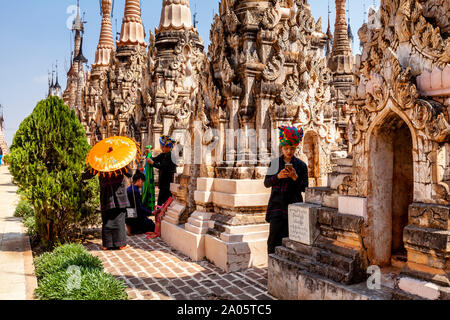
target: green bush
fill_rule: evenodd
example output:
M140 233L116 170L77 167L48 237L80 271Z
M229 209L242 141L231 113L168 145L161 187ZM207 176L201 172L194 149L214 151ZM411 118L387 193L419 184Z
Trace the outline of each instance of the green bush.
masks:
M3 164L9 164L10 158L10 154L7 154L3 156L2 160Z
M128 296L125 290L126 286L123 282L118 280L111 275L103 272L102 270L86 268L72 269L68 271L60 271L56 273L50 274L45 277L39 282L39 286L35 292L35 296L41 300L127 300Z
M27 228L26 234L29 236L33 236L37 234L37 230L35 224L35 219L34 215L32 216L28 216L23 218L23 222L25 227Z
M87 141L84 129L73 110L69 109L59 97L50 97L39 102L31 114L21 124L13 139L10 156L10 171L19 190L34 208L36 223L36 227L44 249L52 248L57 244L67 242L71 240L75 231L84 221L97 213L99 196L97 179L85 184L80 177L85 168L85 160L90 147Z
M77 266L82 268L102 270L103 266L102 261L97 257L92 256L81 244L71 244L58 247L52 252L47 252L38 257L34 261L36 278L37 277L39 281L48 275L63 271L65 272L69 266Z
M104 272L101 260L93 256L80 244L71 244L58 247L51 253L47 252L34 260L36 275L38 279L38 287L35 291L36 297L41 300L127 300L128 296L125 290L126 287L123 281L119 281L111 275Z
M14 213L14 216L17 217L21 217L25 218L33 216L34 218L34 211L33 207L29 204L29 202L25 200L21 200L18 204Z

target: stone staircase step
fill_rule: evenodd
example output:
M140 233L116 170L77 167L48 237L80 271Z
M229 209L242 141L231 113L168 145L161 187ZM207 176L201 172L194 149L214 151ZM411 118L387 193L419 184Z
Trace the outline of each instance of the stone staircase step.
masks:
M224 232L220 234L220 239L227 242L240 242L244 241L245 242L249 241L262 240L267 240L269 233L268 231L264 231L260 232L252 232L244 234L231 234Z
M345 158L340 158L335 160L335 162L338 166L351 167L353 166L353 158L349 157Z
M295 241L291 240L288 238L284 238L283 241L283 245L287 248L297 252L301 254L306 255L312 256L313 254L313 250L311 246L305 245Z
M269 231L269 225L267 224L255 224L251 225L233 226L225 226L225 230L227 233L234 234L242 234L252 232L264 232Z
M340 279L348 279L349 282L353 269L353 259L318 248L310 247L295 242L288 239L284 239L283 242L285 246L276 248L276 253L289 260L291 260L304 266L308 266L308 269L319 269L322 275L327 276L325 269L329 268L334 276L335 281L340 282ZM315 268L314 265L318 265Z
M280 246L281 247L276 247L275 252L276 256L295 264L298 268L305 270L308 270L310 265L311 265L311 257L307 256L308 255L303 255L293 250Z
M343 166L336 166L336 165L332 167L334 173L347 174L347 175L352 174L353 170L353 167Z
M201 228L208 227L209 225L208 220L203 220L197 219L191 216L191 217L188 218L187 222L192 225Z
M203 234L207 233L208 229L208 226L199 227L189 223L187 223L183 226L185 226L185 230L186 230L195 234Z
M314 250L314 256L315 260L326 265L329 265L335 267L335 268L343 271L344 272L349 272L349 273L353 271L353 260L345 257L322 249L317 249L319 250Z
M351 272L345 272L340 269L336 268L336 267L321 263L320 263L316 261L315 263L311 264L309 270L307 270L311 273L315 273L323 276L333 281L338 282L344 284L351 284L351 276L352 276Z
M326 237L319 236L314 245L318 248L322 249L331 253L345 257L345 258L354 259L359 255L359 251L339 243L339 242L330 240L325 238Z

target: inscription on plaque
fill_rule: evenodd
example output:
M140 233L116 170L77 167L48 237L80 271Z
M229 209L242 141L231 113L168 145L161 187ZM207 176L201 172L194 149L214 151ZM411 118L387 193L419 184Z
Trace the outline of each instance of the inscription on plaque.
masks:
M303 244L309 245L313 244L318 235L318 231L316 226L317 216L317 210L318 206L307 204L300 203L298 204L293 204L289 206L289 237L291 240L299 242Z

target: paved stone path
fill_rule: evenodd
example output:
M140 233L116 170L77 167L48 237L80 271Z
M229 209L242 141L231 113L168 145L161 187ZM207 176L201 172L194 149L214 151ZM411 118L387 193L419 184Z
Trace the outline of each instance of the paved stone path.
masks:
M17 187L11 183L11 176L6 166L0 166L0 300L20 300L33 299L33 292L37 285L36 279L34 275L33 261L29 238L26 233L21 219L13 217L16 205L19 198L16 193Z
M275 299L267 293L267 268L262 269L254 268L240 272L226 273L207 261L193 262L190 258L171 248L161 239L147 240L144 235L128 237L131 248L121 251L101 251L99 243L91 243L86 245L93 255L98 256L104 263L105 271L125 281L130 299L135 300L270 300Z

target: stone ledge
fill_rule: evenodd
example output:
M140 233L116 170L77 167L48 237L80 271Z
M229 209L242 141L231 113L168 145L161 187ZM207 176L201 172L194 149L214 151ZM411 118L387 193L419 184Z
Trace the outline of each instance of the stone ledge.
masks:
M208 226L199 227L194 225L190 223L186 223L184 226L186 231L187 231L191 232L195 234L202 235L206 234L208 230Z
M337 190L326 187L315 187L313 188L307 188L305 194L305 202L308 203L316 204L332 208L338 208L338 194Z
M224 226L225 230L226 233L233 234L241 235L246 233L257 232L269 232L269 224L266 223L264 224L247 225L241 226Z
M401 277L398 284L399 289L410 294L414 295L430 300L438 300L441 295L438 285L428 282L422 281L415 279L407 277Z
M320 224L332 227L333 229L337 229L356 233L361 235L364 224L364 218L358 216L340 213L336 209L324 208L319 208L318 213L318 220L319 224Z
M407 261L400 274L408 277L431 282L432 282L438 285L450 288L450 273L448 273L444 270L435 268L421 264L416 263L409 261Z
M172 247L177 250L188 256L195 261L201 261L205 256L205 244L204 240L205 236L203 235L193 233L187 230L185 230L184 226L176 225L167 222L163 220L161 224L161 238Z
M243 208L250 207L262 207L267 206L270 197L270 193L250 194L239 194L223 193L214 191L210 192L200 191L195 191L194 196L195 201L199 203L213 203L216 205L229 208L234 208L239 207Z
M220 239L227 242L238 242L245 241L243 242L250 241L254 241L265 240L267 241L269 233L269 231L263 231L261 232L251 232L244 234L232 234L224 232L220 234Z
M250 267L263 267L267 266L267 239L238 242L226 242L212 235L208 234L205 237L205 249L206 257L217 266L226 272L231 272L244 270Z
M409 206L409 219L410 223L418 226L443 230L450 230L450 208L449 206L430 204L418 203L414 203Z
M449 255L450 243L450 231L441 230L422 227L411 225L409 225L404 228L404 240L406 244L410 244L414 246L426 248L435 250L437 254L441 253L442 254Z
M210 178L197 178L197 191L210 192L214 191L217 192L231 194L251 194L266 193L270 194L270 188L266 188L264 185L264 180L242 179L232 179Z
M343 285L320 276L304 270L296 264L279 256L273 254L269 256L268 285L268 290L270 294L280 299L287 300L388 300L392 298L392 293L388 290L369 290L365 282L353 285Z

